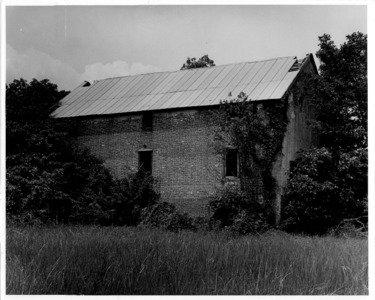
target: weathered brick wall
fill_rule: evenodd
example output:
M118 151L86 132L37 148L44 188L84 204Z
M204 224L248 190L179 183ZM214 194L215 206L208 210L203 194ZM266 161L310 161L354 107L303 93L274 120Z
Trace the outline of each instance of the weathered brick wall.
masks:
M84 119L79 122L78 140L80 144L89 148L93 154L103 159L116 177L120 178L131 172L136 172L138 168L138 151L142 149L153 149L153 175L157 179L160 192L163 200L171 201L183 210L195 215L204 213L207 202L221 186L223 167L223 156L218 153L214 142L215 126L212 122L212 118L203 110L186 110L182 111L154 112L152 132L141 131L141 114L133 115L113 116L90 119Z
M78 140L79 144L90 149L93 154L103 159L107 167L111 170L115 177L120 178L137 171L138 167L138 151L142 149L153 149L153 175L158 181L157 187L161 194L162 199L173 203L179 208L193 215L202 215L206 213L207 204L210 198L222 188L223 181L224 163L223 154L218 151L214 136L217 128L212 117L204 110L191 110L177 111L155 112L153 119L153 128L151 132L143 131L141 127L142 115L140 114L83 119L78 122ZM288 123L283 143L282 151L275 162L272 173L278 185L277 196L275 200L275 214L279 217L281 206L281 196L288 177L290 161L294 160L298 150L308 147L314 142L311 129L307 124L311 118L308 103L298 104L293 101L292 93L289 97Z
M177 207L193 215L201 215L205 213L208 200L223 187L224 180L224 155L218 151L214 138L217 127L212 116L203 109L189 109L189 110L154 112L153 121L153 130L149 132L141 130L142 114L115 116L104 116L96 118L81 119L78 124L78 141L81 145L89 148L93 154L103 159L106 165L116 177L120 178L137 171L138 167L138 150L147 149L153 150L153 175L157 180L162 199L176 204ZM290 93L289 102L288 117L289 121L283 143L282 151L275 161L272 173L278 185L274 207L277 220L280 214L281 204L281 197L288 178L290 162L295 159L298 150L309 147L315 141L308 123L312 116L308 102L296 103ZM310 73L313 67L309 64L305 71Z
M284 137L282 148L282 151L277 158L273 167L272 173L277 183L277 189L274 210L275 208L276 223L280 219L281 209L282 209L281 198L289 176L290 168L290 162L295 159L299 150L306 149L317 143L317 138L313 131L311 124L310 124L314 117L314 110L311 103L308 102L308 99L303 99L299 104L295 100L292 93L291 93L288 98L289 105L287 114L288 116L288 123ZM312 65L308 64L304 71L307 72L313 72Z

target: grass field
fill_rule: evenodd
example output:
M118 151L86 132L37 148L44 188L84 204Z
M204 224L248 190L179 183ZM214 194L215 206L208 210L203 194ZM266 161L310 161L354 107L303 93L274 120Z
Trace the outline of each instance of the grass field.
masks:
M258 236L235 238L220 234L212 234L185 232L173 233L136 228L106 227L7 228L7 261L6 280L7 294L149 294L171 294L175 295L210 294L368 294L367 239L341 239L330 237L306 237L275 233Z

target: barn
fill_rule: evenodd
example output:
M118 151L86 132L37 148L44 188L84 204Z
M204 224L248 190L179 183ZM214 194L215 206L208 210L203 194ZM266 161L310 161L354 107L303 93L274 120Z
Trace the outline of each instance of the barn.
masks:
M161 194L162 199L173 203L182 210L194 215L204 214L207 202L228 182L235 182L238 177L238 154L235 148L228 146L225 152L218 152L215 146L214 136L218 126L206 111L217 108L221 101L235 98L240 92L244 92L250 100L260 104L283 101L288 101L288 122L282 145L282 149L274 161L272 172L277 184L274 206L276 216L280 215L280 199L288 177L290 163L295 157L298 150L311 146L315 142L314 135L308 124L313 115L311 107L306 101L294 101L292 89L304 73L318 73L312 53L303 58L286 57L169 72L161 72L104 79L92 83L84 82L61 100L61 105L53 112L53 116L74 123L77 129L72 137L81 145L90 149L93 154L102 159L115 177L120 178L137 171L141 167L151 172L157 182L157 188Z

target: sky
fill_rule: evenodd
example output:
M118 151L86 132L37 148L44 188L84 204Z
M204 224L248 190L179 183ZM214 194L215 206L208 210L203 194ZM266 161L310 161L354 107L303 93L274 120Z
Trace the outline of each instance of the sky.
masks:
M58 85L59 89L71 90L85 80L90 81L111 77L161 71L179 70L188 57L199 57L207 53L216 65L286 56L304 57L308 53L315 53L318 49L318 36L328 32L337 45L344 43L346 35L356 31L366 32L366 6L293 6L289 5L281 6L218 6L60 6L6 7L6 82L21 77L28 80L47 78Z

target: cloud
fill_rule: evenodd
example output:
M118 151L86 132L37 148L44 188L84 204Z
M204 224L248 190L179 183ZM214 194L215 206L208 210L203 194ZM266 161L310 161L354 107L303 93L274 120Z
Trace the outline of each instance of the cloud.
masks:
M132 75L145 73L156 72L161 70L159 68L152 65L144 65L138 62L130 64L125 61L113 61L115 62L104 64L100 63L96 63L86 66L84 72L81 76L82 82L83 80L90 81L97 80L112 77Z
M52 57L45 53L32 48L22 53L18 52L14 48L7 44L6 52L6 78L7 82L13 81L13 79L22 77L27 80L31 80L32 78L41 79L48 78L52 82L57 84L59 88L69 90L73 89L85 80L92 81L111 77L124 76L145 73L160 71L158 67L151 65L145 65L138 62L130 64L125 61L115 61L111 63L104 64L99 62L90 65L86 65L83 73L79 73L70 65Z
M59 60L54 58L47 54L38 50L32 48L21 54L9 45L6 46L6 78L7 82L13 81L13 79L22 77L27 80L35 78L39 80L46 78L50 79L50 82L57 83L60 89L72 89L80 83L80 74L71 66Z

